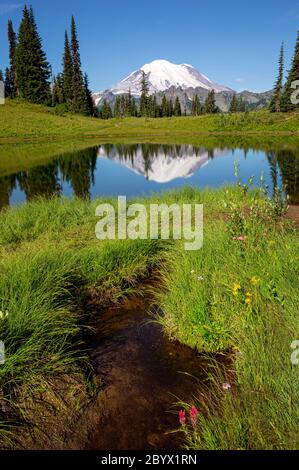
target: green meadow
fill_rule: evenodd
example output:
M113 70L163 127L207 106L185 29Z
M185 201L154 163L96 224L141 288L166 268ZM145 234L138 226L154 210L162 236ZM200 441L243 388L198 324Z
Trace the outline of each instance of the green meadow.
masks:
M156 139L163 138L190 137L202 134L259 134L269 134L273 135L298 133L299 125L299 113L295 112L286 114L274 113L264 110L246 113L206 115L195 117L186 117L154 119L146 118L131 118L104 120L67 113L61 114L54 108L49 108L39 105L34 105L14 100L7 100L5 105L0 107L0 137L1 143L8 143L28 139L45 139L47 143L53 139L65 139L70 138L74 139L95 137L99 139L119 138L121 140L128 138L139 139Z

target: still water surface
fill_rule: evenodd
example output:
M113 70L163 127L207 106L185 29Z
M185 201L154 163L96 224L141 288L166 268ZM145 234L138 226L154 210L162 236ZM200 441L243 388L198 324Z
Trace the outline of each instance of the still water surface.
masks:
M152 193L190 185L201 188L214 187L235 183L234 168L234 161L239 162L242 181L246 183L251 176L255 175L255 185L259 185L260 176L263 175L271 195L275 186L285 187L293 204L299 203L299 154L288 150L267 152L255 150L233 149L218 149L208 150L204 147L197 147L190 145L172 145L140 144L120 145L106 144L59 156L46 165L39 166L0 178L0 208L23 203L41 195L50 197L56 195L94 198L100 196L110 196L125 195L129 197L136 196L146 196Z

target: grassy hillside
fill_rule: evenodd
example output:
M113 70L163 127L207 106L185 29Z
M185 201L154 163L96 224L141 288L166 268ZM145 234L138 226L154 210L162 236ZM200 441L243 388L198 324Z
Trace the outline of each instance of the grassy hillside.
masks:
M295 133L299 133L299 113L283 114L272 114L265 110L251 113L239 113L235 115L206 115L198 117L191 117L155 119L137 119L133 118L117 119L106 121L69 114L63 115L57 115L53 109L16 101L8 101L5 105L0 107L0 139L4 142L14 141L18 139L31 139L35 138L44 139L52 138L61 139L67 138L96 137L100 139L118 138L166 138L170 136L191 136L209 133L237 133L252 134L257 133L264 134Z

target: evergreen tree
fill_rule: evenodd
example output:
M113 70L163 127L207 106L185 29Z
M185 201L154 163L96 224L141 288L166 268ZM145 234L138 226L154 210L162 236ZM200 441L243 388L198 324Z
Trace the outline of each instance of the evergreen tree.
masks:
M129 92L127 96L126 95L125 110L125 114L127 117L131 117L136 115L136 108L135 101L131 93L131 89L129 89Z
M194 116L195 116L195 97L198 95L194 95L192 99L191 111L191 115Z
M71 50L68 37L67 31L65 31L64 56L63 54L63 91L66 102L70 109L72 108L73 98L73 63Z
M182 113L180 101L178 97L176 97L174 109L174 115L177 116L177 117L182 115Z
M8 33L9 49L9 53L10 67L9 72L10 76L9 80L11 84L11 88L10 97L14 99L17 95L16 69L16 48L17 46L16 35L13 29L13 25L11 20L9 20L8 23Z
M294 91L292 87L293 82L299 80L299 32L298 30L297 38L292 66L288 74L287 82L283 93L281 99L281 111L285 112L294 110L298 105L293 104L291 101L291 96Z
M62 74L58 74L58 75L53 77L52 90L52 106L54 106L65 103L64 89L63 76Z
M9 68L6 68L5 73L4 85L5 87L5 96L9 98L13 98L15 97L14 92L14 84L13 84L11 72Z
M271 112L280 112L281 110L281 100L283 89L284 64L284 43L282 43L280 52L279 61L279 68L277 80L276 80L274 88L274 95L271 101L269 108Z
M87 106L88 110L88 114L91 116L95 116L96 112L95 106L93 100L91 91L89 87L89 83L88 76L85 72L84 78L84 82L86 98Z
M55 75L54 74L52 81L51 89L52 95L52 106L55 107L58 103L58 97L57 84L57 80Z
M158 99L155 93L155 116L156 118L160 118L161 116L161 107L159 103L158 104Z
M125 117L137 116L137 111L136 104L134 98L133 99L130 89L127 95L116 96L114 104L114 108L113 113L114 117L121 118L127 116Z
M212 114L218 112L218 108L216 105L215 93L214 89L210 91L206 99L205 104L205 112L209 114Z
M193 96L192 103L191 113L193 116L197 116L203 113L202 105L201 104L199 98L197 94L196 94Z
M161 107L161 117L167 117L169 112L169 108L167 99L164 93L163 95Z
M132 97L131 114L132 117L137 117L138 114L136 102L134 98L135 97Z
M144 117L148 116L148 100L149 102L148 96L149 88L147 78L145 73L143 70L142 74L141 89L140 108L140 113L141 117Z
M171 98L168 103L168 116L171 117L172 117L174 113L173 102Z
M20 97L34 103L48 104L50 99L50 86L49 79L51 74L50 70L50 66L46 59L46 56L42 48L41 38L38 33L32 8L28 9L25 5L23 12L23 17L20 25L18 37L18 43L16 51L16 70L17 86Z
M113 113L114 117L119 118L121 117L121 108L120 97L118 94L115 99L114 106L114 108Z
M125 95L123 95L120 97L120 101L121 113L122 117L125 117L126 113L126 104L127 104Z
M107 100L104 100L100 113L100 115L101 119L105 119L106 120L112 118L113 116L112 112L111 107Z
M243 99L242 96L240 96L238 102L238 111L241 112L246 112L247 108L246 103Z
M4 84L4 79L3 72L4 71L0 70L0 82L3 82Z
M155 118L159 115L159 112L157 102L157 98L155 93L154 95L149 97L148 100L148 116Z
M239 111L239 102L236 93L234 93L230 103L229 110L230 113L235 113Z
M73 94L72 107L74 112L83 114L88 115L89 111L87 102L86 93L83 75L81 69L81 59L79 49L79 43L77 35L77 31L74 17L72 17L71 28L71 43L72 57L73 71L72 90Z

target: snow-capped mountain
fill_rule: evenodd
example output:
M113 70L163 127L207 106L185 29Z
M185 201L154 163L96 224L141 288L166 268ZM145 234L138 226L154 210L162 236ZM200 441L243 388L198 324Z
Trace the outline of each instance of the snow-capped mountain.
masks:
M172 88L177 89L184 90L201 88L208 91L214 89L216 93L227 92L232 92L232 90L224 86L214 83L207 77L193 67L192 65L186 64L177 65L166 60L154 60L153 62L146 64L138 70L133 72L128 76L111 88L103 92L94 94L95 105L99 104L103 96L125 94L130 91L136 97L140 97L141 93L141 83L143 72L146 74L150 94L164 92Z
M121 155L118 150L114 147L110 150L108 155L104 146L99 148L98 158L108 159L125 166L129 169L151 181L164 184L179 178L187 179L209 163L210 157L207 151L203 149L196 151L193 146L189 145L181 146L180 150L174 149L173 151L169 150L165 152L162 146L156 151L154 155L145 157L141 144L135 152L134 157L130 156ZM213 158L219 157L226 152L219 149L214 151Z

